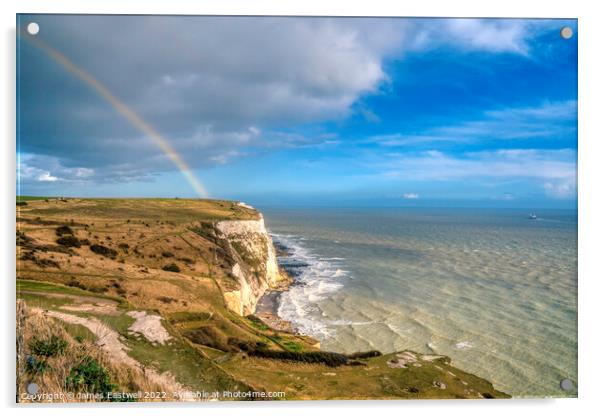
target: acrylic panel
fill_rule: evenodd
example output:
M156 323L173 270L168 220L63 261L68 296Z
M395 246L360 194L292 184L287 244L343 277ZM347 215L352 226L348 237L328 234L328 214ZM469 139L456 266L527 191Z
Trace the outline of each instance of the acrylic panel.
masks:
M17 326L17 402L411 399L577 397L577 19L508 19L82 15L22 14L17 16Z

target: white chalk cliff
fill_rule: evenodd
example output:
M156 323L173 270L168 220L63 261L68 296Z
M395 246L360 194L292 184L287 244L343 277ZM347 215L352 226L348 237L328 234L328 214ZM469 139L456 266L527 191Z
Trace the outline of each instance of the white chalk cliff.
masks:
M224 290L224 298L228 308L241 315L245 315L254 313L258 300L268 288L277 286L282 279L279 273L274 245L265 227L264 218L260 215L259 220L228 220L219 222L214 226L219 232L221 237L227 241L232 251L236 253L238 260L233 266L231 272L233 277L238 280L239 288L232 290Z

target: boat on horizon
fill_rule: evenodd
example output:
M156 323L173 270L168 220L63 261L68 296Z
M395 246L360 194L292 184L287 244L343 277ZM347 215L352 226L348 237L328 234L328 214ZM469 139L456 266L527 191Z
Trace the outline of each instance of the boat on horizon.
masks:
M537 219L537 218L536 214L532 213L529 214L529 219L533 220Z

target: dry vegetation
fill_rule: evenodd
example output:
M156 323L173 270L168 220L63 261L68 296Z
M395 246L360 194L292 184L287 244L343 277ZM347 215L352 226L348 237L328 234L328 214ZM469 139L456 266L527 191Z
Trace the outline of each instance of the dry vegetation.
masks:
M105 394L120 391L172 391L173 385L152 383L141 368L129 366L111 359L96 343L94 335L81 327L69 327L69 332L63 323L45 315L42 309L28 308L23 300L17 300L18 359L17 363L18 381L18 392L24 392L28 383L37 383L41 392L52 392L61 396L52 402L99 401L98 394ZM22 399L18 396L19 401L48 401L50 400ZM123 398L107 399L107 401L128 401ZM71 393L84 395L70 397Z

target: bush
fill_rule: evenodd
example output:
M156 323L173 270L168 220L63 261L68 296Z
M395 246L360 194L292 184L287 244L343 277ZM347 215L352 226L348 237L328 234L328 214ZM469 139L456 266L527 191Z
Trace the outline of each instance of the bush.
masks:
M331 367L335 367L348 364L349 360L345 355L337 353L331 352L314 351L306 352L279 351L264 349L258 349L247 352L252 356L275 359L308 363L320 363Z
M85 356L80 364L72 368L66 380L66 387L78 391L85 391L91 393L99 393L105 395L113 391L117 386L111 383L109 373L95 360L89 356Z
M106 257L113 259L117 256L117 252L115 250L99 244L94 244L90 246L90 250L95 253L100 255Z
M67 346L67 342L61 338L53 334L48 340L42 340L37 338L31 339L29 346L32 354L39 356L46 357L52 357L63 353Z
M106 293L109 289L108 287L104 286L93 286L86 289L88 290L95 293Z
M82 283L74 279L74 280L69 281L67 284L67 286L71 287L75 287L83 290L87 290L88 288Z
M16 206L27 206L28 204L24 201L17 201L16 204Z
M81 247L81 243L79 239L76 237L72 235L68 235L59 238L56 240L57 244L67 247L74 247L78 248Z
M170 258L174 256L173 253L166 251L162 253L162 256L166 258Z
M69 235L73 235L74 234L72 229L68 226L64 225L56 228L55 232L57 236Z
M164 271L175 272L177 273L181 271L179 267L176 263L172 263L163 267L163 269Z
M40 360L33 356L29 356L26 361L26 372L30 374L43 374L51 369L50 365L48 364L46 360Z
M27 261L31 261L35 264L42 268L49 267L54 267L60 270L60 265L56 261L49 259L39 258L35 255L33 251L26 251L20 258L20 260Z

